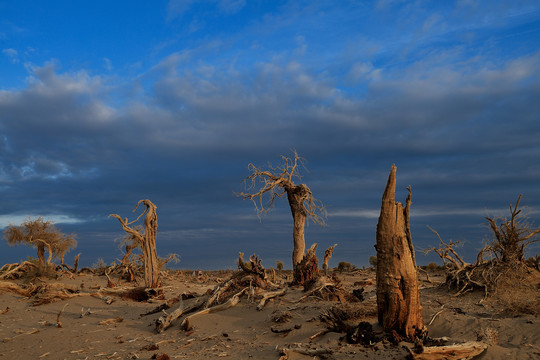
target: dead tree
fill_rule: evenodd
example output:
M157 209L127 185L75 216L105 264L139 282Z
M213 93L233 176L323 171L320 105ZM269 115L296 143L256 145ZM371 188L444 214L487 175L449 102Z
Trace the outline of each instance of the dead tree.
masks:
M424 332L424 325L419 297L419 290L414 252L409 224L409 214L411 202L411 187L407 188L409 192L404 208L401 203L395 201L396 167L392 165L387 184L383 195L380 215L377 226L376 240L377 260L376 272L378 321L387 332L412 340L418 337L422 337Z
M323 270L325 273L325 275L328 275L329 261L329 260L332 256L335 248L338 244L334 244L334 245L325 250L323 264Z
M142 202L146 207L142 214L133 222L128 222L128 218L122 219L118 214L111 214L110 216L119 220L123 229L139 243L142 249L143 257L145 287L150 288L156 288L160 286L160 282L159 275L160 271L156 248L157 221L156 206L149 200L140 200L134 210L134 213ZM131 224L139 220L145 213L146 215L144 221L144 233L140 232L129 226Z
M520 194L517 200L515 206L509 205L511 216L510 220L503 218L499 219L486 217L494 236L494 239L491 246L492 251L499 261L504 264L510 264L525 261L524 252L526 247L532 243L539 241L537 236L540 232L540 228L533 230L531 224L527 222L526 218L520 215L521 210L517 210L522 196Z
M308 218L320 225L325 225L326 212L322 203L314 198L312 193L308 186L304 184L295 184L294 179L301 179L297 168L303 165L303 160L294 150L294 159L282 156L283 165L275 167L269 166L269 170L264 170L252 164L247 165L251 175L243 180L249 190L254 189L254 192L241 193L237 195L250 200L254 203L258 216L265 214L271 209L276 199L283 197L286 193L294 223L293 228L293 252L292 257L293 269L297 274L300 270L299 266L305 255L305 243L304 230L306 222ZM299 280L295 275L294 282L302 284ZM309 276L317 276L318 272ZM269 201L265 204L266 198Z

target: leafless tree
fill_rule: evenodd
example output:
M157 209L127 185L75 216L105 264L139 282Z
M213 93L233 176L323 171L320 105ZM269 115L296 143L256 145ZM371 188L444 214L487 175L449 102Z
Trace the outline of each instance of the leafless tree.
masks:
M304 232L306 220L310 219L320 225L325 225L326 212L323 204L314 197L309 187L305 184L296 184L297 179L301 179L298 168L304 166L304 160L294 151L293 158L282 156L282 165L274 167L269 164L268 169L259 168L252 164L247 165L251 174L243 180L247 191L237 194L243 198L251 200L255 206L258 216L268 213L273 206L276 199L281 198L286 194L294 222L293 231L293 252L292 256L293 270L297 268L305 254L305 239Z
M134 242L141 246L143 255L145 286L149 288L157 288L160 284L159 273L160 267L156 249L157 221L156 206L149 200L140 200L135 207L134 213L142 202L147 208L140 214L136 220L129 222L127 218L123 219L118 214L111 214L110 216L118 219L121 224L123 229L131 236ZM140 219L144 215L146 215L144 219L144 234L142 231L138 231L136 227L133 228L129 226Z
M516 262L523 262L525 259L524 253L526 247L535 242L540 241L537 234L540 234L540 228L534 229L532 225L518 208L522 195L518 196L515 206L509 205L511 216L509 220L505 218L494 218L486 217L494 236L493 241L491 245L491 249L493 253L502 263L509 264Z
M65 253L76 247L77 243L75 239L75 234L66 235L56 228L51 221L45 221L42 216L35 219L28 218L20 226L10 225L4 230L3 236L9 245L14 245L25 244L37 248L37 254L42 267L50 265L53 258L61 258L62 264ZM45 249L47 249L48 255L47 261L45 263Z

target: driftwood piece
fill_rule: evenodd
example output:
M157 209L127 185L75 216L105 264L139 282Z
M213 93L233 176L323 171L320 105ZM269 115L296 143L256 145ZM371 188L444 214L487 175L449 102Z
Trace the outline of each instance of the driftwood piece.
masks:
M168 300L164 303L149 311L145 313L140 314L141 317L146 316L153 314L159 313L161 312L169 309L174 305L180 301L181 297L177 296Z
M0 291L12 292L13 293L23 296L27 297L31 297L32 295L32 291L27 288L22 287L14 283L7 281L0 281Z
M281 356L278 360L288 360L291 352L295 352L302 355L306 355L312 357L316 357L320 355L329 355L333 353L333 351L329 349L322 348L318 348L312 349L307 347L303 347L297 346L295 347L287 346L285 347L278 347L276 348L279 352Z
M423 337L425 332L419 295L419 289L413 244L409 224L409 214L411 203L411 186L407 188L409 193L407 198L405 207L395 200L396 174L396 166L392 165L387 184L382 199L381 210L377 226L376 239L377 261L376 273L378 321L388 333L395 333L413 342L418 336Z
M193 318L202 315L222 311L230 308L238 304L240 297L244 292L249 289L246 287L236 294L232 296L229 300L222 304L209 308L207 308L189 316L184 319L181 325L182 328L187 331L192 329L191 323Z
M271 292L263 293L262 298L257 306L257 310L261 311L264 307L266 303L268 300L279 296L283 296L286 292L288 288L283 288L283 289Z
M124 319L121 317L117 317L115 318L111 318L98 322L98 325L110 325L116 323L123 322Z
M482 342L466 342L466 343L443 346L424 347L422 353L418 354L414 352L410 347L406 347L410 353L409 358L416 360L438 360L442 359L449 360L467 360L472 359L481 354L487 349L488 345Z
M60 319L65 309L69 304L70 303L66 303L58 314L57 317L57 326L58 328L62 328L63 326Z
M179 317L183 315L194 311L202 307L206 300L206 298L202 297L196 301L192 304L185 307L180 306L174 311L166 317L159 317L156 321L156 330L159 334L164 331L170 327Z
M0 279L5 279L15 274L20 271L23 271L24 267L34 267L34 268L38 267L34 264L28 261L24 261L23 263L19 264L8 264L2 267L2 269L8 265L9 265L8 268L15 265L15 267L4 273L0 275Z

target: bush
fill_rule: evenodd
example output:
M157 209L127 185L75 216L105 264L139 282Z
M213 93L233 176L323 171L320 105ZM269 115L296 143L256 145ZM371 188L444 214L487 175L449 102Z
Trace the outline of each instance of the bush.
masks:
M341 273L345 272L349 272L353 271L357 269L357 267L352 264L348 262L339 262L337 269L337 271Z
M282 271L284 267L284 263L282 261L278 260L276 262L276 267L279 272L281 272Z
M375 256L370 256L369 260L369 264L374 268L376 268L377 264L377 257Z

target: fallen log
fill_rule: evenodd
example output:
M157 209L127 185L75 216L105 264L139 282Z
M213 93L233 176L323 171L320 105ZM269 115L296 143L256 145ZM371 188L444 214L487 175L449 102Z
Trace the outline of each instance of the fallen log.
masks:
M437 360L441 359L450 360L467 360L472 359L481 354L487 349L488 345L482 342L471 341L466 343L443 346L424 347L422 353L418 354L413 351L410 347L405 347L409 352L409 358L415 360Z
M264 307L266 303L267 300L280 296L283 296L286 292L287 288L283 288L283 289L271 292L268 292L262 295L262 298L259 303L257 307L257 310L261 311Z

